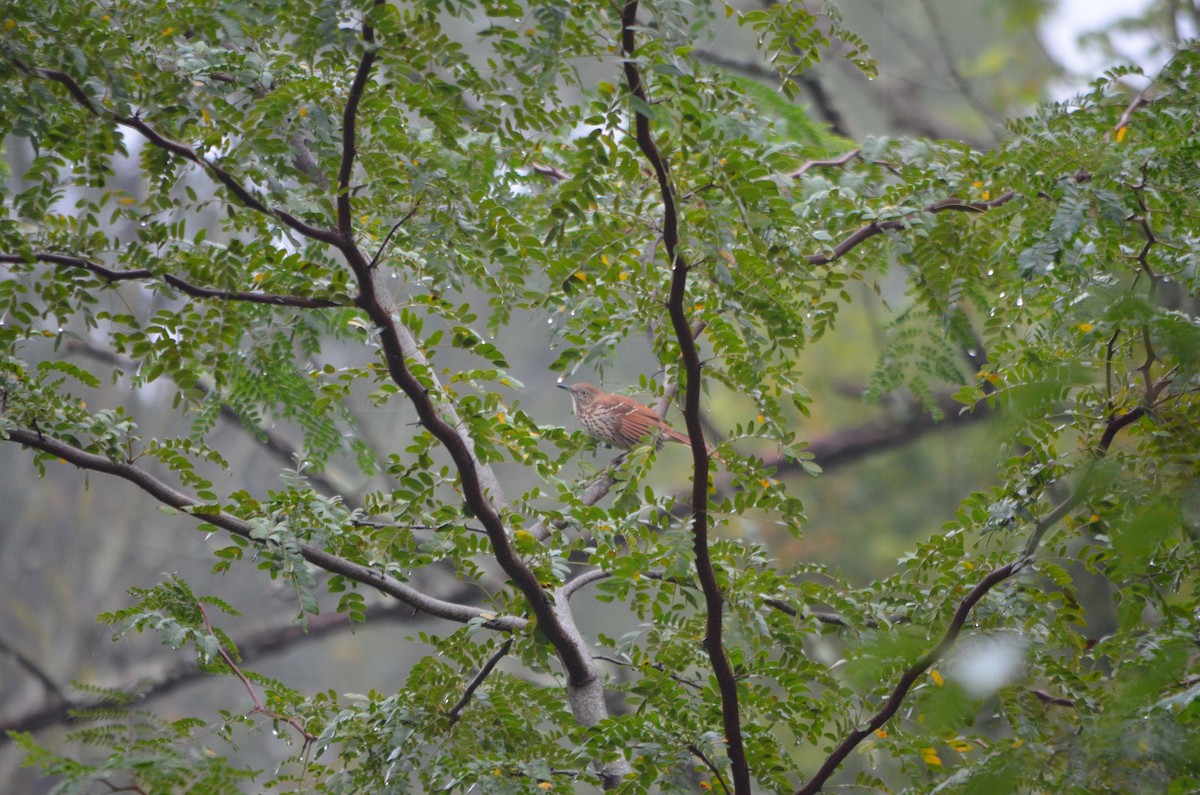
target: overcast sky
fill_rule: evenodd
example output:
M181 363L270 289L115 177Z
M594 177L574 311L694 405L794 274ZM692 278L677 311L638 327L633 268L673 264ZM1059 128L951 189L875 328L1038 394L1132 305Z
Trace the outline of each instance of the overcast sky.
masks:
M1111 64L1094 52L1081 51L1076 41L1081 32L1102 28L1119 17L1140 14L1149 4L1149 0L1059 0L1056 9L1042 25L1042 37L1047 47L1063 65L1080 75L1088 76L1081 83L1062 87L1059 98L1064 98L1074 93ZM1117 41L1119 50L1140 65L1147 73L1152 74L1163 65L1164 59L1162 55L1151 56L1148 52L1151 42L1148 37L1121 36ZM1184 35L1196 35L1192 33L1184 31Z

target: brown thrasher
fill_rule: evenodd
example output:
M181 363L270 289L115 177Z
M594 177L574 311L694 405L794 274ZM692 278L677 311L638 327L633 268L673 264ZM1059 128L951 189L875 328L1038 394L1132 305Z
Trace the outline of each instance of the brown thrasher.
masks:
M559 383L558 387L569 392L572 400L573 410L586 432L597 439L614 447L628 450L640 441L647 438L654 439L658 447L662 447L664 439L690 446L689 437L674 430L650 408L631 398L625 396L605 393L589 383L569 385Z

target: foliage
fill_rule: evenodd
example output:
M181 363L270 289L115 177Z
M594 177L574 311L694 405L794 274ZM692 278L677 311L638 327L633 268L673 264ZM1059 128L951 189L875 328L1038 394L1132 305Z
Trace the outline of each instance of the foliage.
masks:
M26 3L4 11L0 133L31 160L5 191L0 228L0 436L27 447L37 467L58 459L116 479L231 540L215 553L217 574L257 568L294 588L302 617L330 601L359 622L377 593L461 625L417 638L432 647L400 693L304 693L248 671L204 607L234 608L173 578L104 619L193 649L205 669L251 691L255 710L165 723L139 713L128 731L113 731L104 715L79 738L101 753L78 761L18 738L31 759L73 793L96 781L153 792L256 790L520 792L591 785L628 792L817 790L828 781L908 791L1186 791L1200 781L1197 640L1200 324L1197 318L1198 52L1181 51L1147 91L1131 99L1114 71L1081 96L1011 125L1005 144L986 154L949 141L874 140L854 158L829 158L832 141L797 114L692 57L701 28L743 24L786 77L809 65L835 34L868 69L858 38L796 3L744 14L728 6L711 15L669 1L625 8L626 25L606 3L161 3ZM814 473L800 420L813 405L797 357L835 328L857 282L877 290L898 273L907 285L869 389L880 400L905 389L937 415L937 390L952 386L964 411L994 410L1005 431L994 488L967 496L953 521L933 532L885 579L857 589L815 560L784 568L746 529L764 520L804 534L796 473ZM667 457L647 444L595 474L575 465L585 436L535 420L512 363L525 343L503 343L531 317L549 328L554 370L571 377L645 341L653 355L639 392L684 395L688 433L700 440L699 391L727 395L713 462L694 444L695 488L686 496L651 484L648 472ZM212 431L225 410L271 446L270 423L289 422L305 439L276 491L217 487L213 472L238 469ZM89 391L110 378L143 392L167 383L186 425L176 436L145 436L131 408L88 406ZM368 390L375 405L412 408L421 426L395 446L373 445L349 399ZM234 763L255 713L298 744L286 765ZM618 638L576 623L571 598L586 590L635 616L639 629ZM322 478L339 462L354 461L372 488L355 496ZM1107 583L1109 600L1085 609L1075 593L1091 577ZM453 597L455 576L488 592L484 606ZM988 684L972 671L976 661L1016 660Z

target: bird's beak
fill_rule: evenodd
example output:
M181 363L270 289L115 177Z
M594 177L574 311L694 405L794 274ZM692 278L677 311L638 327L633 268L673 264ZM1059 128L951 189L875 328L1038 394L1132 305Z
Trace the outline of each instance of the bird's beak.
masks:
M561 383L557 383L556 386L561 389L567 390L569 391L571 387L569 385Z

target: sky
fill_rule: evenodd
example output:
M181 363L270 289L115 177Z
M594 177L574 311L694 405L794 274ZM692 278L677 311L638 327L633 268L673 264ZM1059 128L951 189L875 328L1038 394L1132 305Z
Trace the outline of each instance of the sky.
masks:
M1041 27L1042 38L1048 50L1055 55L1062 64L1077 74L1094 77L1110 65L1099 53L1081 50L1077 42L1078 36L1083 32L1104 27L1117 18L1139 14L1149 5L1149 0L1059 0L1056 10L1047 17ZM1156 72L1165 62L1164 54L1151 55L1149 51L1152 40L1148 37L1126 35L1117 39L1118 49L1137 63L1149 74ZM1089 77L1077 83L1064 84L1057 93L1057 99L1064 99L1082 88Z

